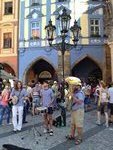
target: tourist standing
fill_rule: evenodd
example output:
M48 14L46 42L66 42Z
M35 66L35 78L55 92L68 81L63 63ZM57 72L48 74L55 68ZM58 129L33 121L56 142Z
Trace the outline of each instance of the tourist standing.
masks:
M73 88L74 88L72 95L72 99L71 114L71 132L69 136L67 137L70 139L74 139L75 139L75 142L76 145L78 145L82 142L83 134L83 130L84 114L84 101L85 97L84 93L81 89L81 84L80 83L76 84ZM77 130L77 136L76 140L75 138L75 133Z
M35 84L35 86L32 90L32 97L33 101L32 106L32 114L35 115L35 111L36 107L39 107L40 105L40 92L41 88L40 84Z
M8 85L5 85L5 87L1 94L1 102L0 115L0 125L2 125L3 117L6 111L6 116L7 124L10 124L10 107L8 105L10 93L10 89Z
M24 100L24 104L23 115L23 123L28 123L26 120L27 115L29 108L29 94L27 90L27 95L28 98ZM23 88L25 88L26 91L27 89L27 87L28 86L24 85Z
M56 102L59 92L58 90L59 88L57 81L54 81L53 86L52 84L52 88L54 95L54 99L55 97L54 102L54 108L58 108L57 104L57 100Z
M85 94L85 98L84 103L85 111L89 111L88 110L90 107L91 101L90 97L91 93L91 87L88 83L85 87L85 89L83 89L83 90Z
M45 127L44 132L45 133L49 132L51 137L53 135L53 131L52 127L53 125L53 121L52 117L53 111L54 97L54 95L52 89L50 88L49 87L48 81L44 81L43 84L43 89L42 89L40 94L41 96L42 106L47 108L47 110L44 114L44 123Z
M113 83L112 81L111 86L108 90L109 97L109 101L110 115L110 122L113 123Z
M99 90L100 88L98 84L95 89L94 95L95 99L95 103L97 106L99 99Z
M97 124L100 125L101 123L101 115L102 109L104 111L106 123L105 124L106 127L108 127L108 120L109 122L108 113L108 98L109 100L108 90L105 83L103 82L105 81L100 81L100 82L99 97L97 109Z
M31 82L28 82L27 89L28 96L29 100L28 111L31 110L32 110L32 102L33 100L32 95L32 91Z
M12 120L14 128L14 131L21 131L22 125L23 115L24 101L26 98L27 100L27 92L25 88L24 89L21 81L17 81L15 84L13 89L12 90L10 97L12 99L17 99L17 102L13 105L12 110ZM17 117L18 115L18 119Z

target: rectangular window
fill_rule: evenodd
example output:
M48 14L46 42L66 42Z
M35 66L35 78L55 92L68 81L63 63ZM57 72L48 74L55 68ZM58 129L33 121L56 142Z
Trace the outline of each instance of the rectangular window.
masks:
M40 36L40 26L39 22L32 22L31 25L31 37L35 39L35 38L39 38Z
M10 32L8 33L4 33L3 36L3 45L4 43L3 48L11 48L12 46L12 33Z
M58 2L66 2L68 0L58 0Z
M5 6L4 11L5 16L6 15L9 15L13 13L13 3L11 2L5 2L4 8Z
M40 5L39 0L32 0L32 6L39 5Z
M100 20L98 19L91 19L90 22L90 36L100 36Z

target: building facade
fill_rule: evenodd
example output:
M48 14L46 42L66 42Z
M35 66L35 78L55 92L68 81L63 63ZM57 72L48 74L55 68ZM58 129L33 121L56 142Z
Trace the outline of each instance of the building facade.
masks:
M106 4L104 8L105 13L104 14L104 18L105 32L108 37L108 40L106 44L106 52L108 57L106 58L108 58L107 61L107 67L109 68L109 72L108 73L110 74L112 82L113 80L113 0L106 0L105 3Z
M56 19L58 14L60 14L64 6L71 15L71 20L70 24L72 25L77 18L78 24L82 27L81 33L81 37L79 41L78 46L70 51L66 51L65 56L65 76L71 75L79 77L84 80L104 79L106 78L106 72L105 45L104 43L105 41L103 29L103 10L104 9L100 8L92 12L88 10L94 7L100 5L101 1L95 1L91 0L84 2L83 0L77 1L79 0L48 0L50 1L44 0L20 0L19 36L19 78L25 82L32 80L41 80L45 79L62 80L62 59L60 51L56 51L55 49L49 47L46 38L45 26L46 26L51 18L53 24L57 26L57 34L59 34L58 22Z
M18 44L17 39L18 41L18 18L19 0L0 0L0 63L2 63L4 68L7 72L12 74L13 75L18 76L18 71L17 73L18 67L18 59L17 54Z

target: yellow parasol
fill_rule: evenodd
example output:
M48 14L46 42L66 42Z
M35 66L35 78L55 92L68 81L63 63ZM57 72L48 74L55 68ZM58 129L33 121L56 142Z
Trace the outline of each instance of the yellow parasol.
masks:
M81 85L81 80L78 78L76 77L70 76L66 78L65 81L70 85Z
M66 78L65 77L65 81L69 84L68 94L66 98L66 102L67 110L70 111L71 109L72 104L73 90L75 85L81 85L81 80L79 78L71 76L70 76Z

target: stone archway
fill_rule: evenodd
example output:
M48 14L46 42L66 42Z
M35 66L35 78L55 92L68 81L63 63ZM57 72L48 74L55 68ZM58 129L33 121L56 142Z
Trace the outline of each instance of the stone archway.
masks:
M25 76L24 74L25 78L25 82L29 83L27 82L34 80L35 82L38 81L42 82L44 80L57 80L57 76L55 68L46 60L43 58L39 58L41 59L35 60L36 61L32 63L26 71Z
M102 71L97 63L90 58L88 57L86 57L80 61L76 64L75 65L72 69L72 75L75 76L79 77L80 79L86 82L88 82L96 84L98 81L99 80L103 79L102 78Z

